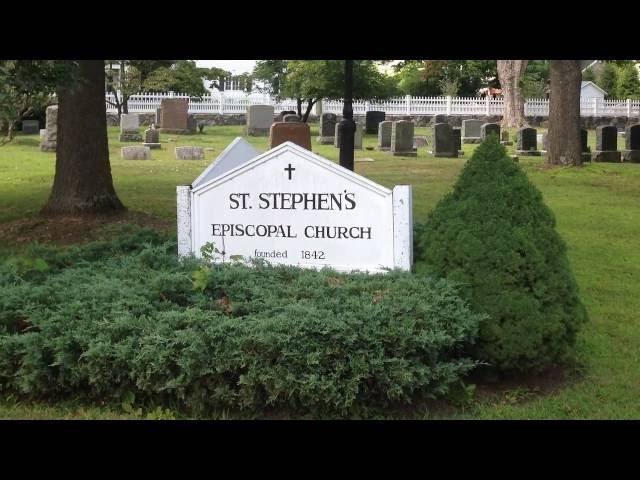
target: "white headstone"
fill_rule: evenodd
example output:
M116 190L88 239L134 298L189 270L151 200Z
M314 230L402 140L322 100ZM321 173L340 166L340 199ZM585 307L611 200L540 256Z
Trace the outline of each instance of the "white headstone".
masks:
M248 142L241 137L237 137L230 145L226 147L208 168L191 184L193 188L205 183L222 174L237 167L246 162L260 155L260 152Z
M412 206L410 186L398 186L390 190L338 165L291 142L286 142L193 188L178 186L178 234L179 254L201 256L201 248L211 242L218 251L213 257L216 262L244 261L257 258L273 263L317 268L330 267L340 271L361 270L371 272L382 272L395 268L410 270L412 261Z

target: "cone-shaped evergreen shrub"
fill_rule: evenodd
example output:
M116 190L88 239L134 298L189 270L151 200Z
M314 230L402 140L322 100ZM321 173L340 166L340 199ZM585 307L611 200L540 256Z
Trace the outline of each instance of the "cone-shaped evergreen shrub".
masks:
M475 357L488 362L496 372L511 373L540 370L567 360L572 353L578 329L587 319L587 313L578 295L577 285L568 263L565 244L555 229L555 217L543 201L542 195L516 163L511 160L496 138L490 138L478 147L460 175L453 192L444 197L429 216L427 223L417 230L416 256L423 269L463 284L463 291L476 311L489 314L490 318L481 325L480 340L474 348Z

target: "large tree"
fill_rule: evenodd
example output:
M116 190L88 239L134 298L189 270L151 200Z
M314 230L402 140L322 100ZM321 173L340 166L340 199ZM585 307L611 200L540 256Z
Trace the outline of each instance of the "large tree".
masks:
M187 60L181 60L168 67L161 67L151 72L147 78L143 81L144 90L158 92L171 92L182 93L194 97L201 97L207 94L208 92L204 85L204 79L208 80L212 82L212 87L217 86L220 80L231 75L228 71L215 67L209 68L197 67L195 61Z
M521 87L521 81L527 66L529 60L497 60L497 70L504 100L504 111L502 123L502 127L520 127L525 124L524 107L524 100Z
M106 118L105 89L105 69L103 60L84 60L75 62L66 62L76 77L76 82L61 85L58 91L58 127L55 178L49 199L42 211L47 214L67 214L111 212L125 209L114 189L109 159Z
M549 125L547 141L547 154L545 160L546 165L581 165L581 141L580 132L581 128L580 103L581 83L582 79L580 63L578 60L550 60L550 73L551 89L549 105Z

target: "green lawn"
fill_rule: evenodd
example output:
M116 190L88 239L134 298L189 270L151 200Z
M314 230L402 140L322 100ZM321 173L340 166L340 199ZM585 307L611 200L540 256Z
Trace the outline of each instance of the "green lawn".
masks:
M568 254L592 320L579 337L578 354L584 367L579 380L567 382L549 392L517 387L480 395L466 408L413 412L419 418L573 418L640 418L640 300L640 180L640 164L590 164L582 168L542 169L542 157L520 157L520 164L541 191L557 218L558 230L568 244ZM176 216L175 185L190 183L243 129L238 126L207 127L205 133L191 136L162 136L163 151L153 150L153 161L122 161L119 154L118 128L109 128L111 161L116 189L121 199L129 208L173 220ZM465 156L457 159L435 159L422 147L417 158L403 158L372 150L356 151L356 158L373 158L375 162L356 162L356 172L388 187L398 184L413 184L415 222L421 222L442 196L451 189L461 168L476 146L464 144ZM0 148L0 230L4 223L35 215L46 201L53 178L55 154L39 152L37 135L17 137L12 144ZM147 413L112 411L99 407L35 405L26 405L4 398L0 403L0 418L146 418ZM194 145L213 148L205 161L175 161L172 150L176 145ZM339 149L315 144L313 151L337 162ZM262 152L268 149L268 139L248 137ZM372 135L364 138L365 147L375 146L376 138ZM430 136L430 128L416 128L416 135ZM590 131L589 144L595 146L594 131ZM317 136L317 124L312 124L312 136ZM149 418L165 418L161 413Z

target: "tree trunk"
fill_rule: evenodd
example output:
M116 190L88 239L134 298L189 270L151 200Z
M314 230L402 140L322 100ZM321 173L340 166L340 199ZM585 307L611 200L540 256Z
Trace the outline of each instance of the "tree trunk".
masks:
M311 98L309 99L308 100L307 107L304 115L302 118L302 122L306 123L314 104L316 103L316 100L315 100Z
M502 122L502 127L517 128L525 125L524 106L524 101L521 90L520 81L525 71L529 60L497 60L497 67L499 80L501 85L504 102L504 114Z
M106 120L106 113L104 79L104 61L79 61L79 81L71 87L62 88L58 93L58 126L56 168L53 186L47 205L43 209L44 214L72 214L110 212L125 209L115 192L110 168Z
M297 100L297 107L298 117L301 118L302 118L302 105L303 99L298 97Z
M575 60L550 60L550 72L551 90L549 102L549 126L547 140L547 154L545 160L546 165L581 165L581 139L580 135L581 123L580 111L581 75L580 62Z

